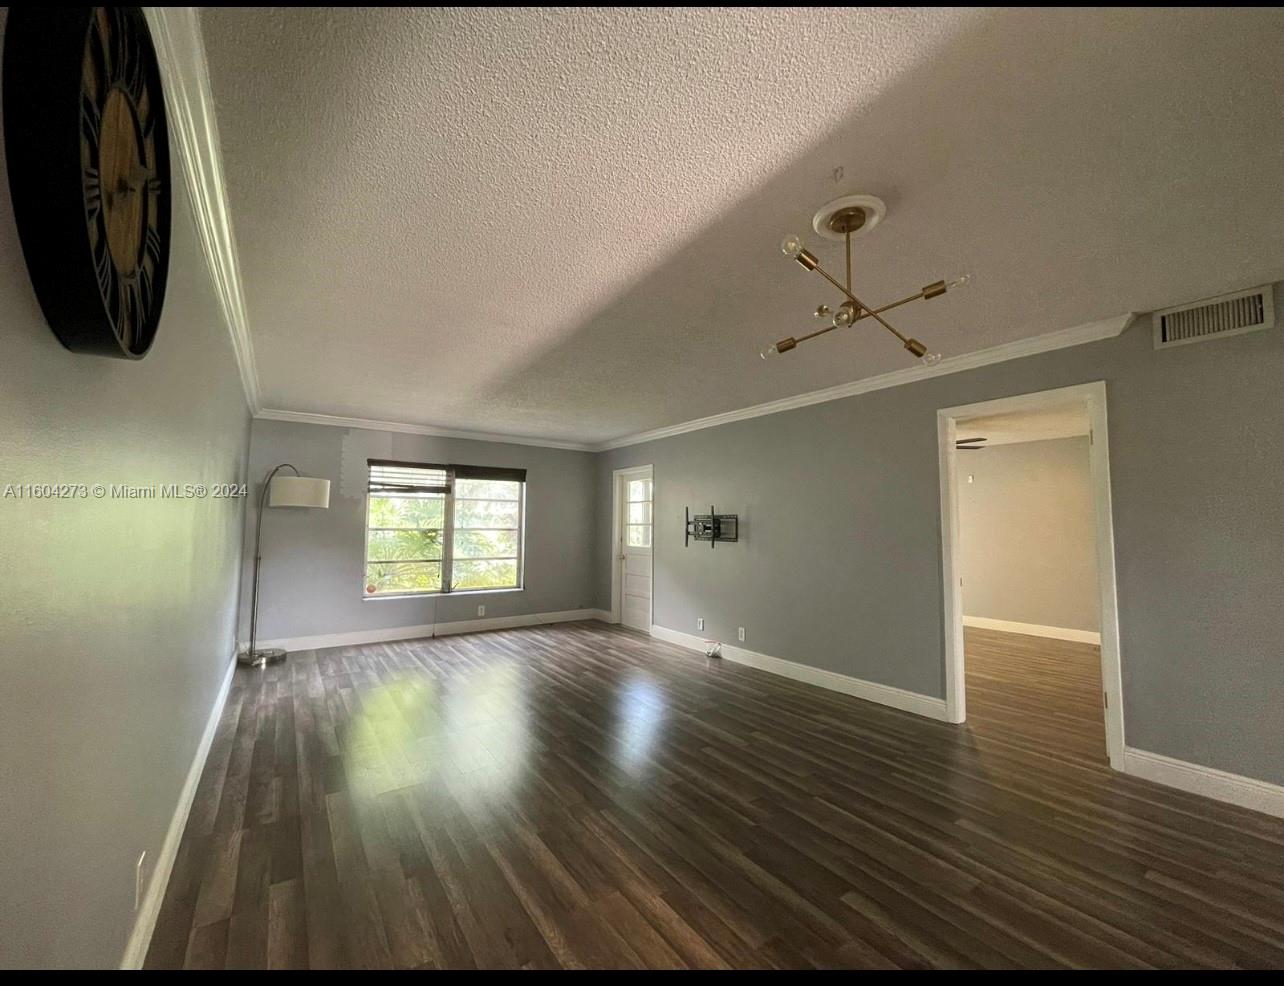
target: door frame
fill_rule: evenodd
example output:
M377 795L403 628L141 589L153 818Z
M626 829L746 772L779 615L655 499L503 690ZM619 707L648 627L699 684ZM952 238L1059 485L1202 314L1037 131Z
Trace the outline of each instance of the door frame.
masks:
M614 624L622 623L622 595L623 587L620 556L623 548L623 529L622 518L625 495L625 485L630 479L647 478L652 481L652 503L651 590L647 634L654 623L654 606L655 584L654 576L655 532L655 502L654 469L652 463L614 470L612 474L613 503L611 553L610 559L612 584L610 622Z
M960 556L957 482L957 423L959 419L1031 410L1079 399L1086 404L1090 426L1090 473L1093 496L1100 613L1102 681L1104 690L1106 746L1111 768L1123 771L1124 727L1115 558L1110 477L1106 382L1096 382L937 410L940 480L942 560L945 638L944 646L947 716L950 722L963 723L966 715L962 598L958 565Z

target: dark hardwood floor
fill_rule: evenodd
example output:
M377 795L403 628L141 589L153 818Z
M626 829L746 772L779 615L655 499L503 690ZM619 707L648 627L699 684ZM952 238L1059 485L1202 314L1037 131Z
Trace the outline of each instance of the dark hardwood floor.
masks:
M1096 647L974 630L967 631L969 724L953 727L696 654L602 624L584 623L305 652L264 673L238 670L178 856L146 964L153 967L1165 967L1284 966L1284 822L1110 772L1105 765Z

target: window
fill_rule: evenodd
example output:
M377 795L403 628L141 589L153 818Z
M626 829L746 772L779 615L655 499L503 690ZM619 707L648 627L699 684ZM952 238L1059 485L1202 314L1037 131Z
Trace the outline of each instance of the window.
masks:
M628 496L626 526L626 544L631 547L650 547L652 538L653 482L649 479L628 481Z
M525 470L459 465L433 465L369 459L365 569L365 595L372 596L520 588L522 584Z

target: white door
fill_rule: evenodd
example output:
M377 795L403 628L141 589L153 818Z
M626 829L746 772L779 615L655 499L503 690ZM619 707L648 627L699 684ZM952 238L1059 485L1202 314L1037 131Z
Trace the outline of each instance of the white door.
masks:
M620 540L618 553L621 621L624 625L649 633L651 629L652 603L653 479L650 467L621 474L617 498L620 508L619 526Z

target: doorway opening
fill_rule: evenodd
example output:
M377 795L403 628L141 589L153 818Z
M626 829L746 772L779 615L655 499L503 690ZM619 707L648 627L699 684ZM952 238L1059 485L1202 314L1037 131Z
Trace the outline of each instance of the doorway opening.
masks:
M1100 759L1102 731L1105 757L1113 768L1122 770L1124 742L1105 385L1099 382L944 409L938 412L944 593L946 694L949 721L962 723L967 717L967 660L972 660L974 687L988 689L987 713L1002 708L997 718L1035 737L1044 736Z
M613 472L613 495L612 622L650 634L653 620L653 547L654 495L653 466L647 465Z

